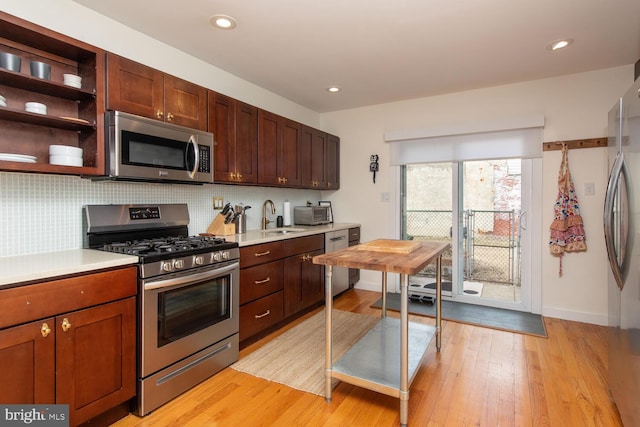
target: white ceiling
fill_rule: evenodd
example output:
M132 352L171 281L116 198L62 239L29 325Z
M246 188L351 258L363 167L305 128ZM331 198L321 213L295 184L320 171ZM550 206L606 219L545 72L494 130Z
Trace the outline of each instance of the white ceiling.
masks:
M325 112L550 77L630 64L640 59L640 0L182 0L74 0L79 3L227 71L317 112ZM231 31L215 29L209 23L209 16L218 13L230 15L238 20L238 27ZM576 40L568 49L554 52L547 50L545 45L554 40L568 37ZM339 85L344 90L336 95L324 90L331 85Z

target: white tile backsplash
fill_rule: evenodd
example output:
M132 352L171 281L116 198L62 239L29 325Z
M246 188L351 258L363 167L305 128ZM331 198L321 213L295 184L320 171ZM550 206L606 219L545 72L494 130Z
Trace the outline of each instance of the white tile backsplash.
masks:
M320 191L227 185L192 185L97 181L69 176L0 172L0 257L82 248L82 206L89 204L117 204L140 203L144 204L177 203L187 203L190 216L189 234L204 233L217 212L212 209L212 197L220 196L233 205L241 203L253 207L247 211L247 230L260 228L262 205L266 199L271 199L276 207L276 215L283 215L283 201L289 200L292 206L303 205L308 201L316 204L320 196ZM275 215L269 217L275 221Z

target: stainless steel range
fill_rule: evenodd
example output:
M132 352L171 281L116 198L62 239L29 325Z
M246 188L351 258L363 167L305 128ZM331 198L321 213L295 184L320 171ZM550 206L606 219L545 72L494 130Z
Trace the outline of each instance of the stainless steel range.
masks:
M225 367L238 360L239 300L239 251L237 243L227 242L223 239L203 236L188 236L189 213L186 204L162 204L158 205L91 205L83 207L84 247L139 256L138 351L138 382L136 414L145 415Z

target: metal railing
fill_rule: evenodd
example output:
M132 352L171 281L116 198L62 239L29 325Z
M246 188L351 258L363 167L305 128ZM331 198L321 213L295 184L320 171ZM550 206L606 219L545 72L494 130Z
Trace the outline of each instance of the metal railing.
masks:
M521 279L521 257L520 242L519 211L483 210L465 210L463 217L463 227L462 232L463 268L464 280L470 280L515 285L520 285ZM441 241L452 242L452 211L432 210L411 210L404 213L403 239ZM445 264L445 277L452 274L446 270L447 264L451 266L451 253L444 254ZM423 273L431 276L433 267L428 266Z

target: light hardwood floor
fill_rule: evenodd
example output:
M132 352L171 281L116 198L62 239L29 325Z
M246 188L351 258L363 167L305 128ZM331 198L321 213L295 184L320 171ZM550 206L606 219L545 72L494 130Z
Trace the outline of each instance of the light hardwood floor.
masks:
M622 426L621 420L607 390L606 328L595 325L545 318L548 339L472 326L453 322L443 322L443 339L441 352L436 354L433 342L410 389L409 426L563 426ZM337 385L330 404L318 396L299 391L226 368L218 374L143 418L130 415L116 423L117 427L155 426L399 426L399 400L344 383ZM369 306L380 297L378 292L352 290L335 299L334 308L379 316L380 311ZM302 318L241 351L241 358L314 313L310 313ZM434 324L431 318L411 316L411 320Z

